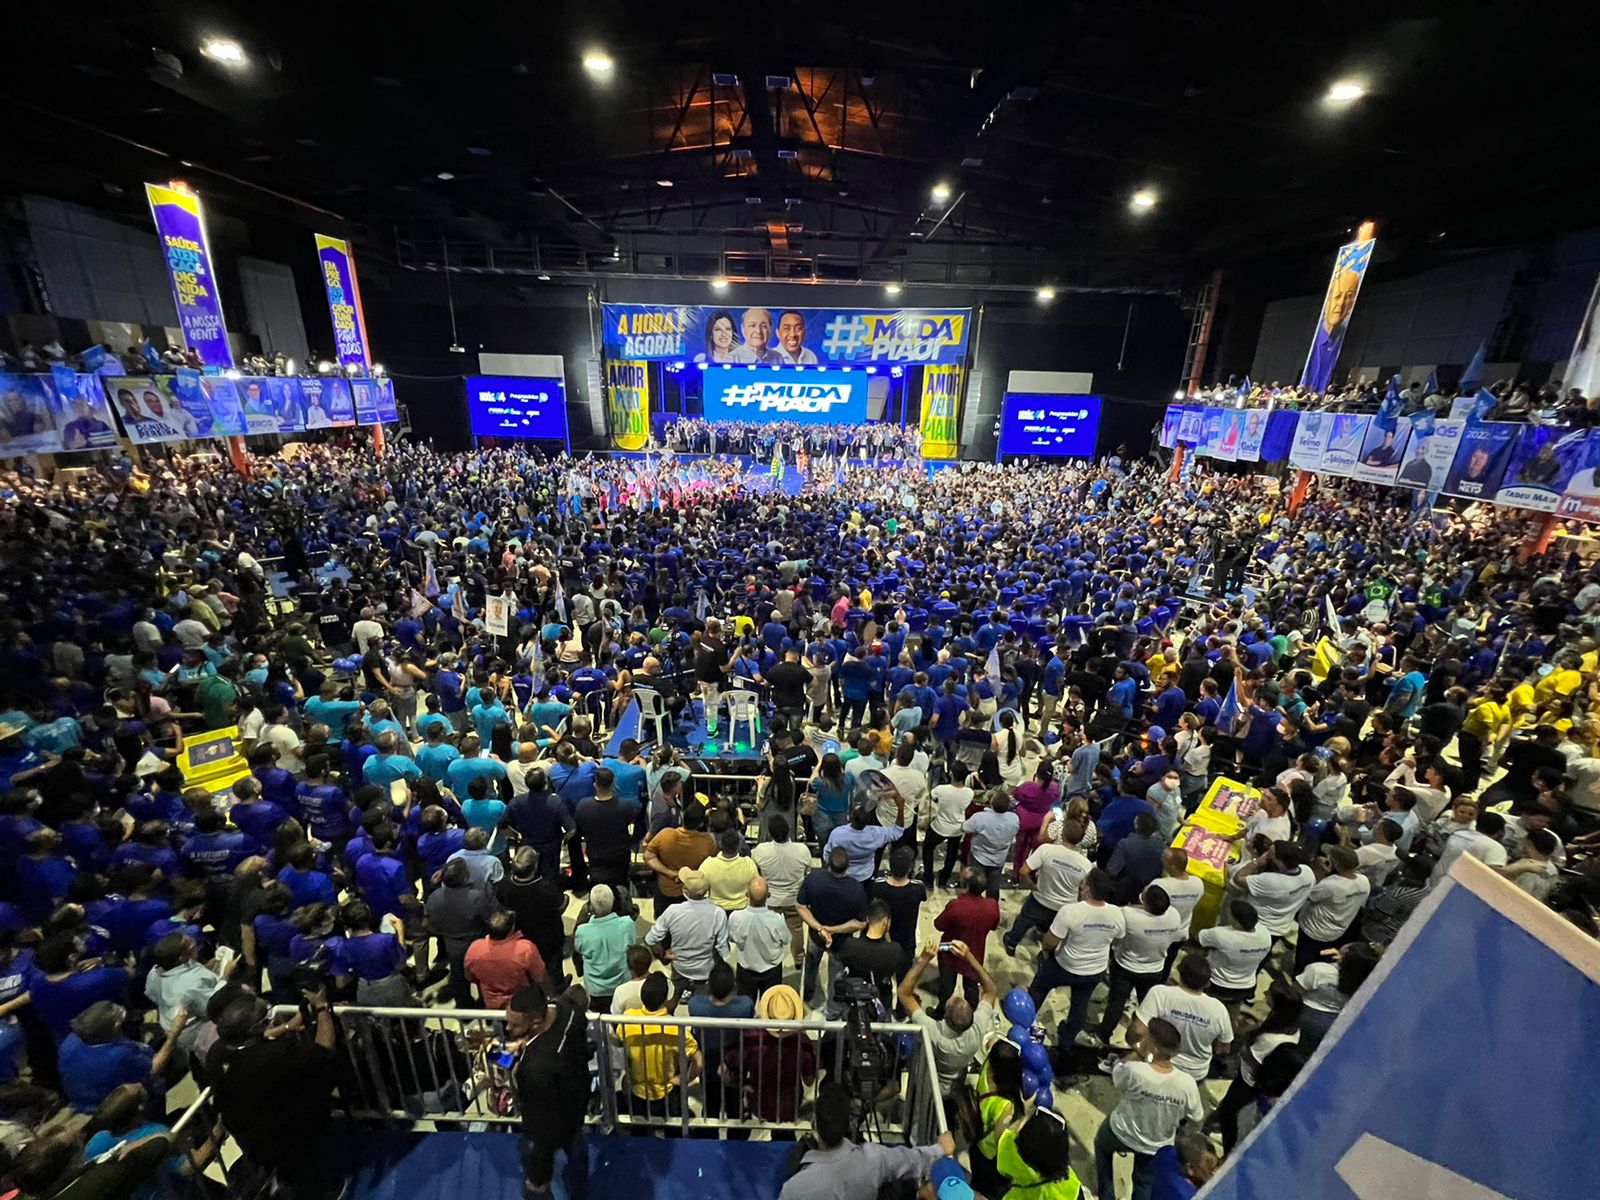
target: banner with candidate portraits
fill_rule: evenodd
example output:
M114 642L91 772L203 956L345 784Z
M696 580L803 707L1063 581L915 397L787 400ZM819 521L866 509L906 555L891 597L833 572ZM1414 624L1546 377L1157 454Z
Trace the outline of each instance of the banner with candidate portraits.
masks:
M1224 461L1236 461L1238 457L1238 446L1243 427L1244 411L1236 409L1223 409L1221 413L1221 434L1214 449L1211 453L1215 457Z
M1325 473L1351 477L1360 458L1361 450L1371 419L1369 415L1338 413L1333 415L1327 442L1323 451L1320 470Z
M1358 459L1350 473L1353 478L1369 483L1390 484L1395 483L1403 454L1412 431L1410 421L1398 421L1393 428L1384 429L1374 419L1369 424L1361 446Z
M195 422L176 396L174 375L159 376L117 377L105 379L105 385L111 397L113 410L128 440L139 445L182 440L198 436Z
M1196 442L1196 454L1219 458L1224 435L1227 427L1227 410L1207 408L1202 411L1200 431Z
M1332 414L1321 412L1303 412L1299 414L1289 452L1289 462L1294 468L1310 471L1319 471L1332 429Z
M335 376L305 377L300 380L304 415L304 426L306 430L354 425L355 421L353 394L348 380Z
M22 375L0 374L0 457L14 457L31 454L56 452L61 448L60 434L53 382L48 375Z
M117 431L109 410L100 376L90 373L75 372L70 366L58 365L52 368L51 379L54 386L57 421L60 432L60 450L75 452L110 449L117 445Z
M1479 500L1492 500L1497 493L1514 443L1522 425L1508 422L1469 422L1464 426L1443 490L1446 494Z
M718 308L710 306L603 304L602 313L604 355L608 358L636 361L690 361L715 365L950 364L964 361L971 318L971 309L847 309L753 305Z
M1257 462L1261 460L1263 446L1272 414L1263 409L1241 409L1242 424L1237 443L1237 457L1239 461Z
M1510 453L1495 499L1495 503L1544 512L1556 512L1570 479L1585 465L1588 451L1588 430L1556 426L1524 425Z
M398 422L399 418L393 379L384 378L379 381L377 408L380 423L391 423Z
M1183 416L1187 410L1179 407L1169 407L1164 414L1162 427L1159 438L1159 445L1163 448L1171 450L1177 447Z
M373 425L379 423L378 404L379 392L376 379L366 378L350 379L356 421L357 425Z
M203 375L200 382L200 388L211 423L209 432L204 432L201 436L222 437L243 436L250 432L244 413L240 397L240 382L223 376Z
M1462 419L1424 419L1413 422L1408 441L1403 451L1395 482L1400 485L1427 491L1442 490L1466 424Z
M1199 406L1187 406L1182 409L1177 438L1181 442L1196 446L1201 439L1205 409Z
M235 381L235 388L247 434L254 435L284 433L278 403L281 397L275 395L270 385L272 381L264 377L247 377Z
M1577 463L1565 486L1557 509L1563 516L1572 516L1591 521L1600 521L1600 437L1589 431Z

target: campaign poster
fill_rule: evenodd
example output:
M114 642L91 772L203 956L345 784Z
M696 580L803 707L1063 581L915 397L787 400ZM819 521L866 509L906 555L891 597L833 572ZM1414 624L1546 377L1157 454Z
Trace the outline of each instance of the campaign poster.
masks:
M958 364L926 366L922 373L922 401L920 422L921 454L924 459L954 459L958 452L958 422L963 368Z
M353 396L347 379L331 376L303 377L300 381L305 429L312 429L347 426L354 424Z
M1289 454L1290 464L1299 470L1319 471L1331 431L1332 415L1324 412L1300 412L1298 416Z
M281 432L278 413L268 380L262 377L247 377L235 381L235 388L247 433L251 435L274 434Z
M1590 521L1600 520L1600 437L1589 431L1574 469L1565 487L1558 509L1562 515L1576 517Z
M1161 447L1167 449L1174 449L1178 443L1184 409L1170 406L1165 412L1159 442Z
M0 374L0 457L15 457L32 454L53 453L62 449L52 382L48 375L38 374Z
M1399 420L1394 428L1382 429L1374 419L1369 425L1360 450L1359 459L1351 473L1352 477L1361 481L1380 484L1395 484L1401 460L1411 432L1411 422Z
M360 425L373 425L379 423L377 380L369 378L354 378L349 381L353 399L356 423Z
M712 365L957 364L965 358L971 309L845 309L754 305L725 308L707 306L606 304L602 306L604 352L606 358L636 361L674 360Z
M1203 412L1200 432L1196 447L1198 454L1215 457L1219 453L1227 423L1227 410L1206 408Z
M1254 462L1260 461L1262 449L1264 443L1271 414L1264 409L1253 408L1243 410L1243 423L1238 441L1237 454L1238 460Z
M167 266L185 346L197 353L203 365L222 368L234 366L225 328L220 293L208 246L200 197L188 191L155 184L146 184L147 196Z
M177 398L175 375L110 378L106 380L116 415L129 441L139 445L183 440L200 436L196 420Z
M383 423L395 423L399 420L393 380L385 377L379 381L378 399L377 404L379 421Z
M605 362L606 400L607 421L613 446L619 450L634 451L645 449L650 439L650 367L648 362L610 359Z
M1327 443L1322 456L1321 470L1326 473L1344 476L1351 476L1360 458L1361 447L1371 421L1370 415L1339 413L1333 415Z
M353 364L362 372L370 368L370 355L353 254L348 242L320 234L313 234L325 288L334 335L335 357L341 369ZM360 424L371 424L375 421L359 421Z
M1497 492L1520 425L1508 422L1480 422L1464 426L1443 490L1447 494L1473 499L1492 499Z
M1243 411L1235 409L1223 409L1221 413L1221 432L1215 446L1211 451L1211 456L1224 461L1236 461L1238 456L1238 443L1242 428Z
M1321 393L1327 389L1343 344L1360 289L1375 246L1375 239L1370 237L1340 246L1318 321L1317 330L1302 373L1301 386Z
M1205 409L1198 406L1190 406L1182 409L1177 440L1195 447L1201 439Z
M304 415L300 379L291 377L268 377L264 382L279 433L301 432L304 428Z
M240 394L241 382L219 376L204 376L201 380L201 389L211 416L211 436L243 436L250 432L242 404Z
M1414 423L1408 442L1402 454L1401 463L1395 482L1401 485L1428 491L1441 491L1454 458L1466 421L1457 419L1424 419Z
M1523 425L1510 455L1495 500L1497 504L1512 506L1543 512L1555 512L1570 480L1586 461L1588 430L1553 426Z
M117 444L117 430L108 408L100 375L75 372L69 367L57 367L51 369L57 404L57 420L60 431L61 449L65 451L87 451L114 448Z

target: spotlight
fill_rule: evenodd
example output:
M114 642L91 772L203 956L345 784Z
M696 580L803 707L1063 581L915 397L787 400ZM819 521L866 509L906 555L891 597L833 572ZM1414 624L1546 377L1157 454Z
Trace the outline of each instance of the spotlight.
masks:
M903 367L895 366L891 368L890 374L894 378L901 378L904 373Z
M726 289L730 282L724 277L719 276L710 279L710 285L714 290L721 291Z
M892 282L885 285L885 294L892 296L896 296L900 294L902 290L901 284Z
M224 377L231 380L237 380L242 378L242 372L236 369L230 369L224 371Z
M657 186L661 188L672 188L675 182L671 179L662 177L656 180Z
M551 276L547 273L541 271L537 276L537 280L547 282L551 280Z
M1045 286L1038 289L1036 295L1038 300L1042 303L1047 303L1056 299L1056 291L1053 287Z
M931 198L937 203L942 204L950 198L951 193L951 189L948 183L941 181L934 185L931 191Z
M448 353L463 354L467 353L466 348L462 345L456 342L452 342L447 348Z
M819 372L825 372L828 368L825 366L820 365L815 368Z
M1326 101L1333 104L1347 104L1352 103L1364 97L1367 92L1367 88L1362 82L1352 79L1337 80L1331 84L1325 96Z
M371 367L371 375L375 378L381 378L387 375L386 369L382 364L374 363Z
M452 181L455 177L453 173L448 171L441 171L436 174L436 179L447 182Z
M584 53L582 59L582 66L591 77L602 80L610 78L615 68L615 63L613 59L603 48L592 48Z
M360 373L360 365L353 362L345 365L345 374L349 377L357 377Z
M200 46L200 51L203 56L230 68L239 68L247 65L247 57L241 44L233 38L217 35L205 37Z
M334 369L334 365L331 361L325 360L320 360L317 365L317 372L324 375L332 373Z
M852 371L852 367L848 365L844 365L841 369L844 373L849 373ZM826 369L824 368L818 368L821 369Z
M756 370L756 364L750 364L747 366L747 370L752 372Z
M284 369L283 374L286 376L293 376L296 374L295 365L295 361L291 358L286 358L284 364Z
M674 364L674 370L681 371L686 368L687 364L685 361L679 361Z
M704 371L708 369L710 365L708 362L702 361L696 364L699 370Z
M722 363L722 369L727 370L732 370L732 363Z
M1185 398L1186 394L1184 390L1178 389L1174 394L1173 399L1179 401L1183 400Z
M1158 195L1153 189L1143 188L1134 192L1131 196L1129 202L1131 209L1137 212L1145 212L1154 208L1158 202Z

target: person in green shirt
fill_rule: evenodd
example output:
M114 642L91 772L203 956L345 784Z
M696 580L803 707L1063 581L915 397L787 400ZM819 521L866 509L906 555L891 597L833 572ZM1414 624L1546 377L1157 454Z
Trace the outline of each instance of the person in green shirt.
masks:
M207 675L199 680L195 688L195 702L205 721L207 730L221 729L234 722L233 704L239 695L239 688L230 676L237 670L230 664L225 664L224 673Z
M631 976L627 963L627 950L636 940L636 926L632 916L617 913L615 893L609 885L595 884L588 896L589 919L578 925L574 934L574 954L589 997L591 1010L597 1012L610 1012L613 995Z

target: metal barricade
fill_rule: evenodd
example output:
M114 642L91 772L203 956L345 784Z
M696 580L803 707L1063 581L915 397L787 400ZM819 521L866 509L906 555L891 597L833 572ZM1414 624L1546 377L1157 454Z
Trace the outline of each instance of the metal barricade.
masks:
M773 1137L791 1137L812 1130L817 1087L825 1081L848 1083L844 1020L785 1021L666 1015L649 1018L590 1013L588 1021L591 1073L588 1123L605 1129L715 1137L742 1136L763 1128ZM504 1012L336 1006L342 1059L338 1102L352 1116L372 1120L464 1124L468 1127L517 1126L522 1120L515 1084L516 1053L506 1047ZM873 1042L881 1048L884 1081L875 1096L857 1096L863 1135L880 1142L930 1144L946 1126L931 1043L919 1025L885 1022L872 1025ZM287 1016L294 1010L280 1007L274 1016Z

